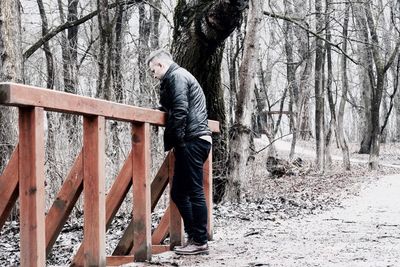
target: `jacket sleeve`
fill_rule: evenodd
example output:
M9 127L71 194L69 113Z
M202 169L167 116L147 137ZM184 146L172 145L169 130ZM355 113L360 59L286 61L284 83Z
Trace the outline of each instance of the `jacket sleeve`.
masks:
M169 134L175 142L174 143L179 146L184 144L185 131L189 105L188 100L189 84L185 76L181 74L177 73L171 78L169 86L170 86L171 98L171 106L170 113L168 117L169 130Z

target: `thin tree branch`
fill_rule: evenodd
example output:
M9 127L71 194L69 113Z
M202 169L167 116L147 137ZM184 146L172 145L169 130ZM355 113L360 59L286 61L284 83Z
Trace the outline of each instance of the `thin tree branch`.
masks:
M395 59L396 56L399 50L400 44L400 36L399 36L397 41L396 46L394 50L386 63L384 67L384 70L382 71L386 72L392 64Z
M161 9L153 4L154 3L148 2L150 1L143 0L143 2L159 12L164 18L170 26L172 28L174 28L173 23L170 21L165 13L163 13Z
M335 44L329 41L325 38L314 32L307 27L302 25L301 23L296 20L300 20L296 18L291 18L286 16L273 13L267 11L263 11L264 15L274 18L276 18L284 20L294 24L317 38L322 40L333 47L337 49L351 61L355 64L359 66L359 62L354 59L350 56L344 51L342 49L339 44Z
M40 48L43 44L47 42L56 35L62 31L67 29L71 27L77 26L91 19L99 14L99 10L96 10L77 20L73 21L68 21L48 31L46 35L45 35L23 53L23 56L24 60L28 59L32 54ZM112 9L118 6L136 4L142 1L143 0L128 0L130 1L118 2L108 5L108 9Z
M380 133L382 134L384 130L387 125L388 121L394 105L394 98L396 95L398 89L399 81L400 63L400 56L398 56L397 67L396 72L396 76L394 80L394 85L393 94L390 95L390 106L389 110L386 115L385 118L383 125L382 125Z

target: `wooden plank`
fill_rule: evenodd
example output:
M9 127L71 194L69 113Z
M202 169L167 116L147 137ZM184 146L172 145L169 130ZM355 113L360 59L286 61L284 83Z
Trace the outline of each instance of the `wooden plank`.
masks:
M133 230L134 224L133 220L131 220L123 235L120 240L113 252L113 255L117 256L118 255L129 255L131 252L133 248Z
M165 252L170 251L169 246L170 245L152 245L152 252L153 254L157 254Z
M45 214L44 163L45 156L44 147L44 110L41 108L19 108L19 156L18 167L19 175L20 209L20 262L21 266L45 266Z
M17 145L13 152L9 161L0 178L0 231L6 221L11 212L12 209L18 197L19 192L18 191L18 152L19 154L18 148L19 146Z
M182 218L181 217L178 209L173 201L171 197L170 198L170 222L169 227L170 227L169 231L170 235L170 248L171 250L176 246L182 245L184 237L183 226ZM173 157L169 157L169 182L171 186L172 184L174 171L175 158Z
M107 256L107 266L120 266L124 264L128 264L133 262L134 260L134 256L132 255L125 255L121 256ZM153 254L157 254L169 251L169 246L163 245L153 245L151 249Z
M120 266L124 264L128 264L133 262L134 261L134 257L133 255L130 255L126 256L107 256L107 266Z
M173 157L173 153L168 153L168 154L162 165L159 170L152 182L151 187L151 211L153 211L161 196L165 189L168 184L169 166L169 157ZM133 247L133 221L131 220L129 224L119 242L113 252L113 255L126 255L130 253Z
M133 122L146 122L157 125L165 125L166 113L154 109L142 108L112 102L63 92L55 90L50 90L36 87L13 83L0 83L0 104L15 106L36 106L45 108L45 110L86 115L94 115L103 116L110 119ZM213 132L219 132L219 123L216 121L209 121L209 126Z
M170 217L169 219L170 211L170 207L168 206L156 229L154 231L152 235L152 244L155 245L159 245L167 236L169 232L169 225Z
M111 224L112 220L117 212L128 192L132 183L132 153L131 151L125 162L114 182L106 198L106 229L108 229ZM83 266L84 256L84 248L82 244L81 244L73 260L73 266Z
M107 229L108 229L114 217L126 196L127 195L132 184L132 159L133 153L131 151L125 161L123 166L120 171L111 188L107 195L106 204L106 211Z
M104 141L105 121L104 117L84 117L83 124L83 155L84 211L84 253L85 257L84 262L85 266L106 266L105 245L105 234L106 230L105 217L105 183L104 158L105 148Z
M81 151L78 155L59 192L48 213L46 217L46 255L49 255L54 244L57 238L69 216L79 197L83 189L83 156Z
M132 162L133 206L133 219L134 253L135 261L145 261L151 259L151 209L150 164L150 125L147 123L137 123L132 125L132 149L133 153Z
M152 212L155 208L159 200L168 184L170 171L169 168L171 167L169 164L170 157L174 158L174 154L171 152L169 152L166 157L152 182L151 187L151 210Z
M212 151L210 151L209 155L204 165L203 170L203 180L204 190L206 201L208 213L208 222L207 226L208 238L209 240L213 240L213 196L212 190L213 186L212 167Z

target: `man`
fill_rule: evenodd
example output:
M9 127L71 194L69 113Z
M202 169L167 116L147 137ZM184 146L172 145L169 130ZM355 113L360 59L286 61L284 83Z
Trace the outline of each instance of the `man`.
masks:
M170 53L164 50L158 50L151 53L148 58L147 63L154 77L161 81L160 96L161 109L167 113L167 120L164 135L164 147L166 152L174 148L175 160L175 168L171 191L171 196L183 219L186 232L188 236L188 240L184 246L176 247L174 252L183 255L208 254L207 233L207 208L203 188L203 165L208 156L211 146L211 132L208 127L206 102L203 90L193 75L173 61Z

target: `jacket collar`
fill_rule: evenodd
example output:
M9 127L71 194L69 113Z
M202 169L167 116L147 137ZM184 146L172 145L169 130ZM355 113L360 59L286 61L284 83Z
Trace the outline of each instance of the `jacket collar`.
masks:
M165 79L168 79L168 76L174 71L180 67L177 63L172 63L165 74L164 75L162 79L161 83L164 82Z

